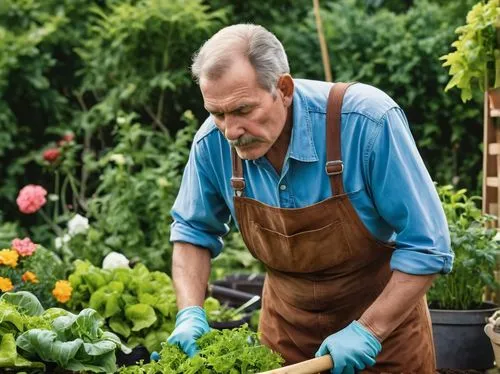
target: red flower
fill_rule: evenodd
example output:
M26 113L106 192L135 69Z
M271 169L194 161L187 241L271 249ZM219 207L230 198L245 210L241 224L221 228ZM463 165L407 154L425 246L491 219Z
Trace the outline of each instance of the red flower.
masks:
M56 161L59 157L61 155L61 151L57 148L50 148L43 152L43 158L50 163L52 163Z
M38 185L27 185L21 189L18 196L16 200L18 206L21 212L27 214L31 214L37 212L46 202L45 196L47 195L47 191L42 187Z

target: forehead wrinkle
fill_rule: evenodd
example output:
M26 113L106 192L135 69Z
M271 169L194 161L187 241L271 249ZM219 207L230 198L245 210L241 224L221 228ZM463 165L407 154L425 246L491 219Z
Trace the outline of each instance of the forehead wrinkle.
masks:
M242 106L247 105L254 105L258 102L252 97L254 96L249 94L247 89L243 88L241 89L237 89L233 91L231 95L225 98L220 99L214 98L209 97L205 98L205 107L208 111L215 112L230 112Z

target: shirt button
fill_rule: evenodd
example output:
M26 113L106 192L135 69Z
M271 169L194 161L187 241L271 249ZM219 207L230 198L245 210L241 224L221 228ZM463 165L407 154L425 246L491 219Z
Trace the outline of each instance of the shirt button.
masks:
M279 187L281 191L282 191L286 190L287 186L285 184L281 184L280 187Z

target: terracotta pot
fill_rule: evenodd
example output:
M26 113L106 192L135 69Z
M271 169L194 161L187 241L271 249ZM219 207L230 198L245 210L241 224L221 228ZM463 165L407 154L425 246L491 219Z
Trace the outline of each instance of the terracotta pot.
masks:
M498 88L488 90L489 106L491 111L492 110L500 110L500 87Z
M490 339L492 346L495 358L496 365L499 369L500 367L500 332L495 332L494 330L494 326L492 323L488 323L484 328L484 330L486 334Z

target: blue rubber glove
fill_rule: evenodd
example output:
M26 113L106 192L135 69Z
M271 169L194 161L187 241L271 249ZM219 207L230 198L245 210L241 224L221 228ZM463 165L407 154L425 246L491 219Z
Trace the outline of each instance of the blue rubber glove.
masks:
M376 363L375 358L380 352L382 348L381 344L375 336L357 321L354 321L343 329L336 333L331 335L325 339L318 350L315 355L317 357L325 355L329 353L332 357L334 364L331 374L354 373L363 370L367 366L372 366Z
M192 306L184 308L177 313L175 328L174 330L167 340L168 344L177 344L190 357L194 356L199 349L195 341L210 330L204 309L199 306Z

